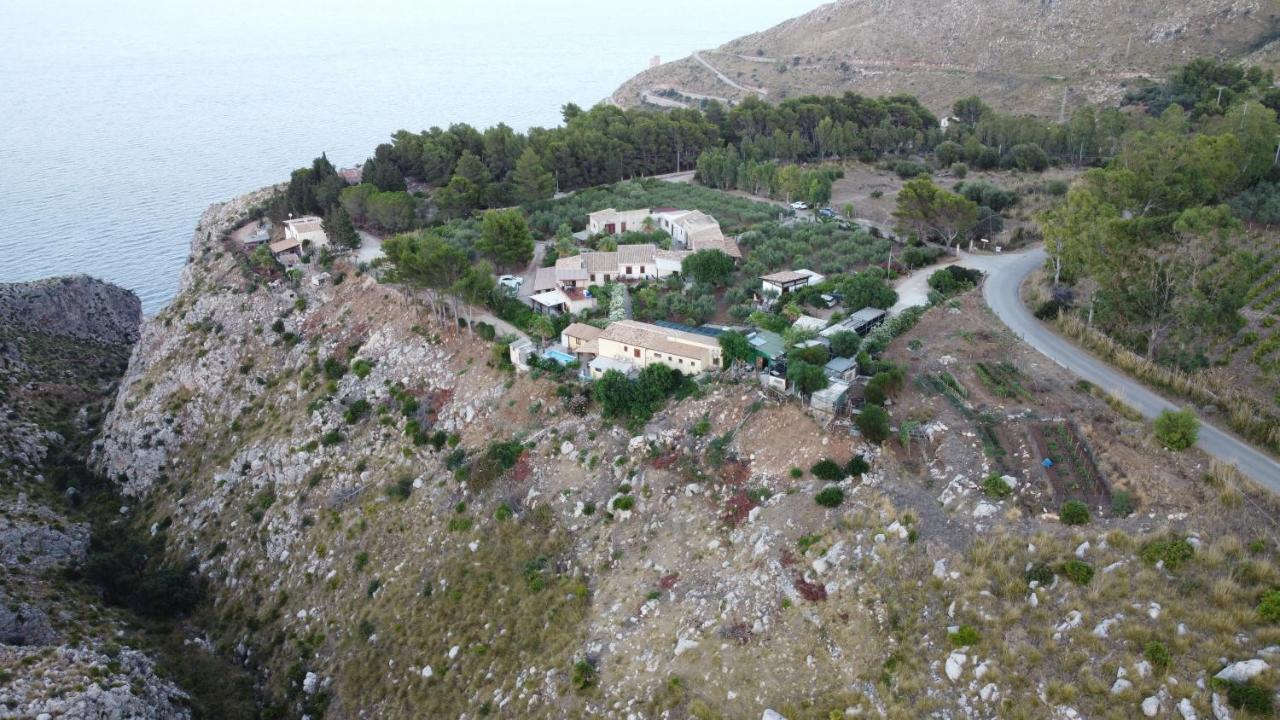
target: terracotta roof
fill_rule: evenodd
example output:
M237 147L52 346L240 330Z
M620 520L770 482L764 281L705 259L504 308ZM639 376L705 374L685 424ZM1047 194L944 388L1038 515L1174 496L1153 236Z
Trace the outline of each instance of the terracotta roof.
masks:
M558 259L555 268L555 276L558 281L579 281L588 279L588 272L583 266L583 257L579 255Z
M659 249L654 252L655 260L662 261L668 261L681 262L693 252L689 251L663 250Z
M584 340L589 342L601 336L602 330L594 326L585 323L575 322L569 325L562 331L562 335Z
M300 248L300 242L296 240L285 239L270 244L269 246L271 253L276 254Z
M650 244L636 244L634 245L619 245L617 253L617 261L619 265L653 264L655 260L656 245Z
M718 340L705 336L667 328L631 320L611 323L600 336L600 339L608 339L625 345L638 347L657 352L699 360L706 366L710 366L713 350L719 348Z
M763 276L760 279L774 283L785 284L808 280L808 276L797 272L788 270L789 271L782 271Z
M691 238L690 246L693 251L710 250L718 250L736 259L742 259L741 251L736 241L731 238L727 238L717 233L717 237L713 238Z
M586 269L589 273L616 273L618 268L618 252L589 252L582 254L583 262Z
M535 293L547 290L555 289L557 285L557 268L553 267L546 267L536 269L532 290Z

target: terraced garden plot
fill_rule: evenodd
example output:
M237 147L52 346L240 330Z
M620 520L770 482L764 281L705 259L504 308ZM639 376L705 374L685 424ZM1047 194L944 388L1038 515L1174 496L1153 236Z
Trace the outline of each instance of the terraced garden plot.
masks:
M1091 450L1072 423L1063 421L1031 423L1027 429L1038 462L1046 458L1052 460L1052 465L1044 470L1053 489L1055 500L1059 503L1069 500L1081 500L1091 507L1110 507L1111 494L1110 489L1094 461Z

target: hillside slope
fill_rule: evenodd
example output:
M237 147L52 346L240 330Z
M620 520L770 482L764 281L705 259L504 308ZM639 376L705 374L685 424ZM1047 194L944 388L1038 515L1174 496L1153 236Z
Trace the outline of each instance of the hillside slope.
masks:
M131 292L81 275L24 283L0 284L0 567L0 718L75 717L188 718L187 694L156 673L153 658L131 647L133 637L125 633L126 622L77 584L68 581L90 554L91 528L79 507L89 489L75 470L97 428L97 419L123 370L141 318L139 298Z
M918 421L918 439L874 446L844 428L820 426L795 403L765 396L749 373L708 379L692 397L670 404L636 432L607 423L573 383L546 372L515 375L495 362L495 346L440 318L412 294L338 261L327 283L307 264L297 282L262 280L223 237L264 194L211 207L197 229L180 296L145 326L95 450L95 468L121 482L140 526L165 533L173 560L189 561L209 583L217 619L209 640L256 670L276 718L529 717L686 718L759 717L770 707L790 720L832 717L1134 717L1140 705L1208 712L1223 700L1207 681L1222 663L1268 654L1280 635L1253 611L1260 592L1280 583L1269 527L1240 519L1266 500L1203 482L1204 457L1162 453L1142 430L991 322L976 296L930 312L889 351L913 379L893 404L894 416ZM1090 496L1093 525L1071 529L1043 518L1074 485L1054 488L1038 462L1038 446L1061 437L1095 446L1097 468L1143 510L1136 516L1107 509L1107 486ZM1157 671L1141 655L1148 640L1167 643L1175 656ZM843 490L832 508L814 500L829 483ZM857 453L870 467L856 479L841 471ZM1176 574L1154 563L1171 546L1176 552ZM957 364L980 357L1001 379ZM983 489L998 472L1010 473L998 494ZM1092 468L1077 449L1068 468ZM937 397L941 376L958 396ZM1210 602L1186 587L1215 589ZM1274 671L1252 681L1270 689Z
M621 105L689 103L705 95L738 101L754 91L772 101L809 93L914 94L934 111L946 110L955 99L976 93L999 110L1053 115L1066 107L1118 98L1125 84L1143 76L1156 76L1195 57L1239 58L1248 55L1250 60L1274 68L1280 4L1273 0L1195 0L1188 2L1089 0L1033 2L1018 0L838 0L769 29L645 72L625 83L613 97Z

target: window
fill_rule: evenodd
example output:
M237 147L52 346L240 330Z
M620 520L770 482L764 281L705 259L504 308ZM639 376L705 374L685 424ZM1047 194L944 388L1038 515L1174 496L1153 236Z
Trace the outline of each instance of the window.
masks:
M590 280L591 282L595 282L596 280L596 276L593 272L591 275L590 273Z
M633 274L633 267L631 266L626 266L626 274L631 275L629 274Z
M638 348L633 350L634 356L636 358L640 358L641 356L641 350Z

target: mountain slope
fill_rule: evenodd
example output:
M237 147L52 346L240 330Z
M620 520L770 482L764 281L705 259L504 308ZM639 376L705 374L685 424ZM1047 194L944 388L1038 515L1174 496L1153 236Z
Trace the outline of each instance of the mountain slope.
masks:
M623 85L613 97L621 105L687 103L707 95L737 101L755 92L772 101L809 93L914 94L934 110L944 110L957 98L976 93L1001 110L1054 115L1064 107L1116 98L1125 84L1143 76L1160 76L1168 69L1196 57L1238 58L1249 54L1251 60L1274 66L1276 53L1267 45L1277 37L1280 6L1275 0L1195 0L1187 3L1042 0L839 0L769 29L642 73Z

